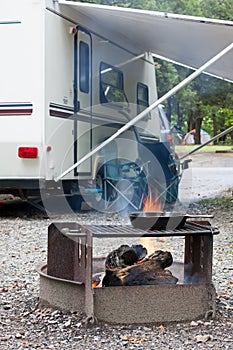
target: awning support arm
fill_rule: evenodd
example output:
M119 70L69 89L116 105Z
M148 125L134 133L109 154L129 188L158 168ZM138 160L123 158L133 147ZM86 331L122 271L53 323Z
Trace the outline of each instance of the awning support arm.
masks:
M80 165L115 139L120 135L133 126L142 119L150 112L160 104L170 97L198 76L208 67L214 63L230 51L233 47L233 43L232 43L208 61L182 81L156 101L138 115L128 122L115 133L95 148L84 156L78 161L54 179L57 183L60 180L74 169Z

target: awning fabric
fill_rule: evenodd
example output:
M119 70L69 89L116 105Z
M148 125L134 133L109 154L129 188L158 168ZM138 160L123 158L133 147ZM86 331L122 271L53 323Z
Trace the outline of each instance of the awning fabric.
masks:
M169 60L195 69L199 67L226 47L233 42L233 22L203 18L132 9L113 6L108 6L61 0L58 2L57 11L72 19L74 23L80 24L126 48L130 51L137 55L143 52L148 51ZM205 72L223 79L233 82L233 49L218 61L209 67Z

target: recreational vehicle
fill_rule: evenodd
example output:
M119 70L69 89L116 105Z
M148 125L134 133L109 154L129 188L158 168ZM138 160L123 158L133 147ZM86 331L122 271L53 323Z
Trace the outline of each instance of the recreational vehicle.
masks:
M1 102L0 107L1 138L0 157L1 161L0 180L0 189L2 193L9 192L24 198L44 189L51 190L62 185L54 180L65 170L118 130L122 126L157 99L154 61L150 53L144 53L136 57L126 48L109 40L106 32L96 33L89 28L87 19L73 12L72 8L63 6L53 1L22 0L4 3L1 7L1 43L2 47L1 64ZM121 179L117 167L121 165L122 177L135 177L135 185L140 182L140 165L144 162L140 159L138 144L140 135L154 142L160 141L160 124L157 112L153 110L136 127L132 127L96 154L64 176L62 186L65 193L79 192L81 187L88 196L92 192L94 200L103 198L104 183L104 165L108 162L112 163L107 175L118 183ZM117 184L112 187L112 193Z
M165 40L163 22L168 17L147 11L130 11L121 8L67 1L39 0L3 1L0 6L0 27L1 53L0 62L1 80L0 123L0 193L10 193L24 198L54 191L68 195L78 193L91 199L92 206L102 209L112 205L121 197L135 210L141 208L150 181L162 195L164 202L175 201L177 197L179 175L169 146L161 142L160 124L156 100L160 103L157 94L154 57L150 50L151 35L144 26L157 18L162 25L161 38ZM192 67L192 62L186 61ZM164 48L168 47L165 41Z

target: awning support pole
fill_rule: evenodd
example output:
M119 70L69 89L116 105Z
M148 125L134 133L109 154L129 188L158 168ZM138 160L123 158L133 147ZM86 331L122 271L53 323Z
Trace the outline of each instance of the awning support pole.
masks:
M84 156L78 161L54 179L57 182L69 173L75 168L79 166L93 155L99 151L116 138L131 127L133 126L142 119L150 112L160 104L170 97L198 76L208 67L214 63L227 53L233 48L233 43L232 43L208 61L182 81L156 101L138 115L128 122L115 133L95 148Z

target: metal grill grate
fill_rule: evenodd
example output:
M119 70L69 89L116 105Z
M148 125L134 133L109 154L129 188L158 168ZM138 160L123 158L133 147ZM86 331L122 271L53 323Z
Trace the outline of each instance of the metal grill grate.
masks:
M217 228L210 226L197 224L193 222L186 222L185 226L181 229L169 230L165 230L147 231L135 228L130 225L86 225L85 227L92 233L93 237L101 238L104 237L153 237L176 236L200 235L211 234L217 234L220 232Z

